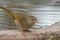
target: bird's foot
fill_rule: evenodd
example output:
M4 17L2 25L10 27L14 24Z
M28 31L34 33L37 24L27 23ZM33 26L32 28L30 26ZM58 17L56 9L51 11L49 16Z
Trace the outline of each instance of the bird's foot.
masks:
M23 32L32 32L29 30L23 30Z

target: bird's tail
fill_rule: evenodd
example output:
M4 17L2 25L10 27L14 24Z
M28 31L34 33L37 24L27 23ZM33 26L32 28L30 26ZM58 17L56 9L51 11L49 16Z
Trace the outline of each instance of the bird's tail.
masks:
M4 10L5 13L9 15L12 19L16 19L15 18L13 14L13 12L12 12L8 9L5 7L0 6L0 8Z

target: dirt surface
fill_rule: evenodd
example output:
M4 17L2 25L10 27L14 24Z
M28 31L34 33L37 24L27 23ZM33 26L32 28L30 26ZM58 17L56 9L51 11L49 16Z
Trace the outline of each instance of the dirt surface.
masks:
M24 32L16 30L1 30L0 33L0 40L60 40L60 22L58 22L54 24L47 28L43 29L31 29L30 28L31 32Z

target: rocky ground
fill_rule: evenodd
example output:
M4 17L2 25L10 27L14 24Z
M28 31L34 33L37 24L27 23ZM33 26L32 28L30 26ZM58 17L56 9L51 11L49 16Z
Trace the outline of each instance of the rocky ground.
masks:
M16 30L1 30L0 33L0 40L60 40L60 22L58 22L54 24L47 28L43 29L31 29L30 28L31 32L23 32Z

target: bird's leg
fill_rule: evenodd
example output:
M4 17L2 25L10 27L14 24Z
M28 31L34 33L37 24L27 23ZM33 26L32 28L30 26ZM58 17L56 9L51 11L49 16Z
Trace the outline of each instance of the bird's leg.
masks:
M32 32L28 29L23 29L23 32Z

